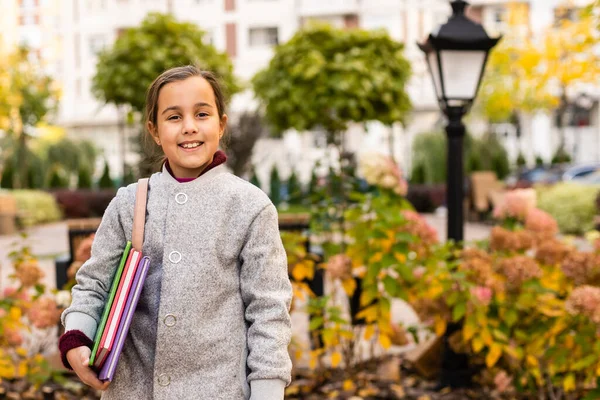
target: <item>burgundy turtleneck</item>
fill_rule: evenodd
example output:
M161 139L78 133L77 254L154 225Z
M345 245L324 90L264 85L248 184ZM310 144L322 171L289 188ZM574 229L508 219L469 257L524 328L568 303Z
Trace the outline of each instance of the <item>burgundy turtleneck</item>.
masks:
M218 150L214 155L211 163L201 172L199 176L200 176L212 169L226 162L227 158L225 152ZM173 178L175 178L178 182L183 183L192 181L197 178L179 178L175 176L169 164L169 160L165 160L165 165L167 170Z

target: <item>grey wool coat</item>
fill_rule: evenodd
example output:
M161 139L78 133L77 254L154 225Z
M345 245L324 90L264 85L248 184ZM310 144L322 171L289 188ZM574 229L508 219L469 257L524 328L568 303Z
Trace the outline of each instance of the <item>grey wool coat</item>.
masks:
M279 235L277 211L267 196L253 185L227 172L223 166L217 166L191 182L179 183L166 170L152 175L149 184L145 233L142 252L151 258L151 266L112 382L102 399L211 400L282 400L285 386L290 383L291 363L287 349L291 336L289 309L292 293L287 271L286 254ZM131 240L134 203L137 183L120 189L106 210L92 246L92 256L76 274L77 283L72 290L72 304L61 316L67 330L79 329L93 340L118 262L127 240Z

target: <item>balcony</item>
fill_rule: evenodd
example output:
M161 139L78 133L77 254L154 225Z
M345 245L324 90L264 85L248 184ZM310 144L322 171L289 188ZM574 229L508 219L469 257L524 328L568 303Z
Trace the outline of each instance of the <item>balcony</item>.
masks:
M329 16L352 15L358 14L361 0L297 0L298 13L300 17L312 17Z

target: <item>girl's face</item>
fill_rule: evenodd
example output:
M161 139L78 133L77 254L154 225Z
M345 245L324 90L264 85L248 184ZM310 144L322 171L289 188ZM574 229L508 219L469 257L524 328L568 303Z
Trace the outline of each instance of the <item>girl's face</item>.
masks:
M150 121L148 127L158 145L162 147L172 171L177 178L196 178L211 163L216 152L227 122L227 116L219 117L213 90L210 84L203 77L195 76L181 81L172 82L165 85L161 88L158 99L156 126Z

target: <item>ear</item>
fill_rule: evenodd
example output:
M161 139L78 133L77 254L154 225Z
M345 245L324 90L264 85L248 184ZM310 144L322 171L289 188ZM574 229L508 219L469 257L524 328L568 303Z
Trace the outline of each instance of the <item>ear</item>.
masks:
M152 122L148 120L147 125L147 129L148 131L151 135L156 144L160 146L160 140L158 136L158 132L156 128Z
M225 114L222 115L220 122L220 131L219 136L220 140L223 136L227 125L228 116Z

